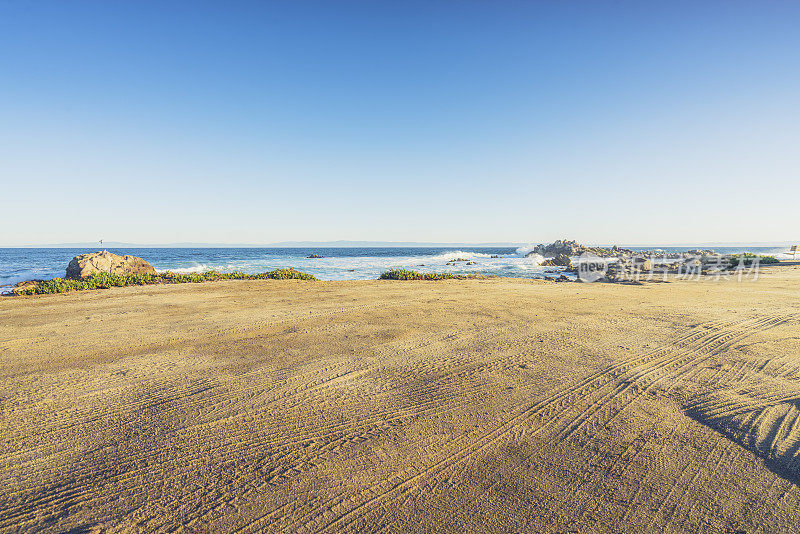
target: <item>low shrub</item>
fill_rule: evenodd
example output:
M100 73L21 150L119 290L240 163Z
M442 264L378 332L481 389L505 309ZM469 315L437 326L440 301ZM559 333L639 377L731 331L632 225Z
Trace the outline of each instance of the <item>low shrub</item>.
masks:
M227 273L221 273L217 271L211 271L200 273L179 274L167 271L156 275L144 274L121 275L106 273L97 273L82 279L68 279L58 278L42 282L33 287L25 288L17 293L22 295L62 293L75 290L87 290L138 285L196 283L221 280L256 280L267 279L284 280L289 279L318 280L312 275L289 268L254 274L249 274L238 271Z
M390 280L434 280L457 279L462 279L485 278L485 276L477 274L458 275L450 273L421 273L416 271L405 269L391 269L380 275L379 279Z
M729 264L732 269L740 265L740 261L745 266L751 266L756 261L760 264L772 264L777 263L780 261L773 256L764 256L751 253L745 253L741 254L733 254L729 256Z

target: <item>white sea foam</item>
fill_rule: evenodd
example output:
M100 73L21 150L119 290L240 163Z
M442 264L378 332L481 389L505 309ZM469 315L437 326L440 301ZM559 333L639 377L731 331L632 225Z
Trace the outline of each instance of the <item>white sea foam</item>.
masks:
M768 253L765 255L771 255L780 260L800 260L800 251L798 254L794 255L788 252L788 247L785 249L780 249L773 253Z
M157 272L162 273L169 271L170 272L178 274L185 274L200 273L209 271L214 270L221 270L202 263L192 262L192 264L187 266L181 267L174 267L162 269L157 269Z
M545 257L539 254L533 254L529 256L525 256L528 261L536 265L539 265L544 261Z
M435 262L441 261L446 262L451 262L457 259L461 259L474 260L482 258L491 258L490 254L471 252L467 252L459 250L454 251L450 251L436 255L424 257L428 260L426 261Z

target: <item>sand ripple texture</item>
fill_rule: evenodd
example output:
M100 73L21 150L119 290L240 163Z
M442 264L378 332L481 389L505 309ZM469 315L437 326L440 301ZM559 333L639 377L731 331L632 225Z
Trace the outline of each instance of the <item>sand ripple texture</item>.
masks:
M0 531L7 532L663 532L798 532L800 526L800 270L792 268L767 270L757 282L727 283L676 281L629 286L497 279L435 282L356 281L352 282L235 281L190 285L131 288L0 300Z

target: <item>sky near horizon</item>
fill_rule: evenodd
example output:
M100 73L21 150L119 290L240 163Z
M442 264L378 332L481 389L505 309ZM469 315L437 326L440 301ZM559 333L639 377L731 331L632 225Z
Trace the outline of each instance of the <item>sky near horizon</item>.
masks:
M0 2L0 246L105 240L145 243L196 242L266 243L293 240L370 240L450 242L542 242L564 237L595 243L655 243L800 241L800 2L491 2L479 1L373 2Z

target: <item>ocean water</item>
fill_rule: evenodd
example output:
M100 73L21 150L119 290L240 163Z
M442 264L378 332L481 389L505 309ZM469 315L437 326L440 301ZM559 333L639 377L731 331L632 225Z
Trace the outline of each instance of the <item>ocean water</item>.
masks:
M506 248L463 247L459 248L429 247L370 247L362 248L109 248L110 253L138 255L151 263L156 270L186 273L216 270L223 272L240 271L255 273L290 267L310 273L323 280L343 280L374 279L390 268L404 268L427 272L451 272L457 274L475 273L508 277L540 278L558 268L540 266L536 258L526 258L525 254L533 247ZM66 267L73 256L98 250L78 248L0 248L0 290L5 289L20 281L35 279L47 279L64 276ZM763 247L736 248L726 247L714 249L719 253L749 252L774 255L786 259L785 248ZM472 266L459 261L455 266L446 265L459 257L476 263ZM686 249L671 247L660 247L667 252L679 252ZM324 256L318 259L306 258L312 254Z

